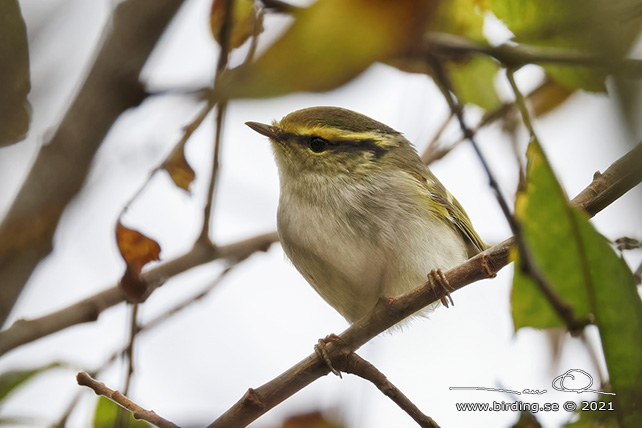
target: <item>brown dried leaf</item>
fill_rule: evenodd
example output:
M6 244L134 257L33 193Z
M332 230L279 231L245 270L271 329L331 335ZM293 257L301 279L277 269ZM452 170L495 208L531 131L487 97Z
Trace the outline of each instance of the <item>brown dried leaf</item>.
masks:
M554 110L566 101L574 92L556 81L552 81L548 83L550 84L542 85L539 90L534 91L529 98L531 102L535 116L540 117Z
M232 27L230 35L230 49L234 49L239 47L253 34L257 16L257 8L253 0L234 0L232 23ZM220 36L221 30L225 17L225 6L226 0L214 0L212 4L210 15L210 27L213 37L219 44L221 43Z
M178 145L165 161L163 164L163 168L167 171L174 182L177 186L189 192L189 186L195 178L195 172L188 163L185 157L184 148L184 143L179 145Z
M147 285L140 275L143 266L151 261L158 260L161 249L158 243L135 230L124 227L119 220L116 229L116 238L118 247L121 254L127 265L126 270L119 284L126 297L129 302L141 302L147 290Z

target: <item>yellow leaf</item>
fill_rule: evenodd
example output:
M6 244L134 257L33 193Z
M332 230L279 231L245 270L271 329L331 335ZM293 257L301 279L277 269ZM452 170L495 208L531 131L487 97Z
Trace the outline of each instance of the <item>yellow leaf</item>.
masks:
M311 7L298 10L294 15L295 21L286 33L278 40L254 63L224 73L217 83L214 97L229 98L264 97L276 96L298 91L325 91L340 86L358 75L375 61L384 61L408 53L419 42L437 0L318 0Z
M257 18L257 8L253 0L233 0L232 26L230 36L230 49L239 48L253 33ZM219 44L221 43L220 36L221 30L225 17L225 6L226 0L214 0L212 4L210 15L210 27L213 37Z
M566 101L574 92L556 81L551 81L547 84L541 86L541 90L535 91L529 98L532 105L535 116L540 117L550 112Z

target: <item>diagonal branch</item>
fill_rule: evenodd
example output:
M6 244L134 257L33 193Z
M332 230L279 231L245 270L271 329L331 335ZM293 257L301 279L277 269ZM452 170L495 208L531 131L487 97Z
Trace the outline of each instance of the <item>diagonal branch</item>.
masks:
M31 274L40 261L52 251L53 246L52 239L62 212L79 191L89 170L92 159L111 126L124 111L139 104L145 97L145 92L139 82L139 73L164 30L184 0L128 0L118 5L113 13L111 30L106 36L92 68L79 92L49 143L42 147L29 173L5 218L0 225L0 276L3 282L0 288L0 325L4 323L10 311Z
M382 393L388 397L411 417L415 420L420 427L425 428L439 428L439 426L433 419L421 412L419 408L413 403L393 384L389 381L385 375L372 364L355 353L352 352L347 355L343 364L335 364L335 367L347 373L353 374L369 381L373 383Z
M0 332L0 355L22 345L78 324L95 321L103 311L125 301L125 296L117 285L60 310L41 317L29 320L19 320L5 330ZM272 232L227 245L217 247L202 245L198 243L187 253L170 261L164 263L142 274L142 278L150 285L150 293L169 279L194 267L220 259L226 259L234 261L243 260L258 251L266 251L273 243L279 241L276 232Z
M97 395L104 396L130 411L135 419L144 420L160 428L179 428L176 424L158 415L152 410L148 410L143 408L119 392L111 389L101 382L97 381L85 372L79 372L76 377L79 385L88 387L94 391Z
M328 374L330 370L323 358L313 353L277 377L256 389L249 389L242 398L211 424L207 428L244 427L272 408L319 378ZM329 342L326 348L328 358L334 359L342 352L353 352L374 337L420 309L445 297L445 290L433 288L425 285L395 299L381 299L371 313L366 317L356 322L339 336L340 340ZM597 174L591 184L571 202L575 205L584 209L592 216L600 210L591 211L594 200L601 199L600 208L607 206L636 185L642 180L639 166L642 162L642 142L622 158L610 166L604 174ZM491 278L509 262L509 250L514 244L514 239L510 238L505 241L492 247L445 273L446 280L456 290L481 279ZM629 186L614 186L616 182L621 183L625 182ZM637 179L620 180L621 177L637 177ZM338 346L335 342L343 342L346 346Z
M421 156L422 161L427 165L444 157L453 149L466 140L463 135L448 145L442 146L440 140L443 129L440 129L427 146ZM547 110L544 106L546 105L550 91L554 91L557 84L552 80L546 79L536 88L526 95L526 97L534 107L535 115L541 114L545 114ZM509 102L501 105L494 110L486 112L479 123L476 124L474 128L470 130L474 135L484 128L507 116L507 115L515 110L515 102ZM444 128L448 125L453 115L452 113L442 126Z
M235 268L239 264L235 263L224 269L219 275L197 294L182 301L172 308L149 321L145 324L138 327L137 329L138 335L154 329L169 320L175 315L207 296L212 290L216 288L231 270ZM82 394L78 393L70 402L58 421L54 424L51 424L52 428L65 428L67 425L67 421L81 398ZM127 352L129 346L119 349L113 353L95 370L88 372L89 376L96 378L102 372L111 366L112 363L121 355Z

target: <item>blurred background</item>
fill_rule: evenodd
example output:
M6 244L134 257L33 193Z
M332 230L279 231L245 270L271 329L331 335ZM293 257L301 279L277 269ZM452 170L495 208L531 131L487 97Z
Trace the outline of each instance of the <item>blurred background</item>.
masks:
M261 386L311 353L318 338L345 330L349 324L325 303L294 269L277 244L237 265L203 298L135 339L134 370L128 397L181 426L206 426L237 401L248 388ZM210 30L211 0L186 0L170 24L143 69L140 80L151 95L119 117L99 147L81 191L66 208L54 235L54 251L36 267L6 323L43 316L117 284L125 269L113 231L121 211L183 135L183 131L204 105L193 92L212 85L219 48ZM455 307L439 308L426 319L416 319L400 332L379 335L359 351L441 426L509 427L517 423L519 412L460 412L454 406L460 402L514 401L516 397L502 392L454 391L448 387L482 387L514 390L547 389L547 394L518 399L536 403L595 400L594 392L572 397L551 388L552 379L570 369L583 369L599 382L606 371L595 326L588 327L584 338L571 338L568 333L524 328L515 333L510 306L512 268L510 264L494 279L477 282L453 294ZM279 179L267 140L243 125L247 121L270 122L300 108L321 105L341 106L363 113L403 133L422 154L449 117L451 111L431 77L377 62L345 85L322 93L302 92L271 98L230 101L225 115L211 237L219 246L275 230ZM31 85L31 123L26 140L0 148L0 217L7 213L41 148L47 143L91 68L118 1L26 0L18 1L27 30ZM80 397L65 426L91 427L97 396L76 384L76 372L96 370L128 343L131 311L122 304L104 311L96 322L78 325L14 349L0 358L0 373L61 362L61 366L42 373L12 391L0 404L0 420L8 426L55 426L79 392ZM604 170L633 147L642 137L639 121L639 87L636 82L610 78L606 80L607 92L575 91L535 122L536 131L557 175L570 198L590 183L595 172ZM190 250L200 231L210 174L215 123L211 113L186 144L186 159L197 174L188 193L175 186L166 172L156 173L124 215L123 223L155 239L162 246L161 261L168 261ZM279 427L291 416L319 411L338 427L412 427L415 422L366 381L347 374L341 379L331 375L321 378L257 420L252 427ZM493 245L512 235L472 148L464 141L430 167L465 208L482 238ZM529 137L514 113L480 130L476 137L505 195L513 202L519 174L515 151L522 157ZM172 278L138 309L141 325L205 289L228 265L218 260ZM637 186L593 219L596 229L611 241L624 236L642 239L640 216L642 189ZM258 56L285 31L293 18L282 14L267 14L258 47ZM476 10L484 19L484 34L494 45L508 41L513 35L492 13ZM123 389L128 365L120 357L96 377L114 389ZM515 73L519 87L527 94L546 79L542 67L529 65ZM562 410L535 415L543 427L560 427L573 417ZM511 102L513 95L502 70L491 81L500 101ZM459 124L449 121L439 139L443 147L460 140ZM487 110L469 103L465 118L475 125ZM624 254L633 271L642 259L640 249ZM231 66L240 65L249 47L232 51ZM637 39L628 55L639 58L642 46Z

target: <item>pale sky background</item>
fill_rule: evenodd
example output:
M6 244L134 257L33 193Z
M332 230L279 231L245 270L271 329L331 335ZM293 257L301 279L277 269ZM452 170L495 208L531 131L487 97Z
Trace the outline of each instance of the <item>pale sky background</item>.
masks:
M135 373L130 398L180 425L207 425L238 400L249 387L259 387L311 353L318 338L343 331L349 325L311 289L275 245L266 253L256 254L234 271L207 298L137 340ZM438 308L428 319L417 320L400 332L378 336L359 351L441 426L509 427L520 415L516 413L457 413L455 402L513 401L513 397L498 392L450 391L449 386L477 386L513 389L548 389L547 395L520 398L526 402L559 402L595 399L595 395L559 393L551 388L553 378L572 368L588 371L597 379L598 373L580 340L566 337L560 360L552 362L550 341L544 333L526 328L514 334L509 303L512 269L509 265L493 280L476 283L454 294L455 308ZM114 241L114 225L122 206L170 150L200 107L184 95L150 97L143 105L124 114L110 132L97 155L85 187L64 214L55 237L55 252L37 268L10 319L42 316L116 284L124 269ZM297 94L275 99L232 101L226 118L213 231L213 240L220 245L276 229L278 177L267 140L242 124L247 120L269 122L297 109L317 105L335 105L359 111L404 133L422 151L449 111L433 83L426 76L406 74L384 65L375 65L350 84L325 94ZM53 0L22 0L21 5L30 38L33 120L28 140L0 151L0 214L6 211L38 150L62 116L91 60L115 1ZM612 97L578 93L555 112L535 122L540 139L566 191L573 197L590 182L594 171L605 169L641 138L627 128ZM199 231L210 166L213 121L210 117L187 144L187 158L198 174L190 196L173 185L166 174L157 175L124 218L127 223L159 241L164 261L188 251ZM199 88L211 81L218 48L208 31L209 0L188 0L143 71L143 80L153 89ZM367 382L346 374L342 380L331 375L320 379L255 422L252 427L273 427L292 414L319 409L330 412L349 427L415 427L415 422ZM0 371L55 361L71 362L80 369L92 370L127 342L128 312L122 304L103 313L97 322L71 328L15 350L0 359ZM489 243L497 243L511 234L471 148L465 143L431 168L465 207L480 235ZM15 393L0 410L0 416L25 415L51 422L56 421L78 390L75 368L48 372ZM210 263L170 280L141 307L143 322L197 292L221 272L222 263ZM597 216L593 224L608 238L642 237L639 213L642 190L639 186ZM477 137L505 194L512 200L516 184L516 167L508 138L497 125L480 132ZM96 396L87 389L68 426L88 427ZM543 74L537 67L527 67L516 75L524 92L535 86ZM114 388L123 388L124 365L118 363L98 378ZM546 427L556 427L568 419L567 412L536 415ZM273 40L284 18L266 20L266 40ZM511 94L501 74L496 83L502 95ZM446 142L458 138L456 125L446 132ZM641 258L639 250L626 257L636 267ZM588 340L598 343L596 328L587 329ZM506 37L506 31L489 29L496 38ZM522 149L528 140L524 131L518 136ZM477 119L480 112L472 110L468 118Z

